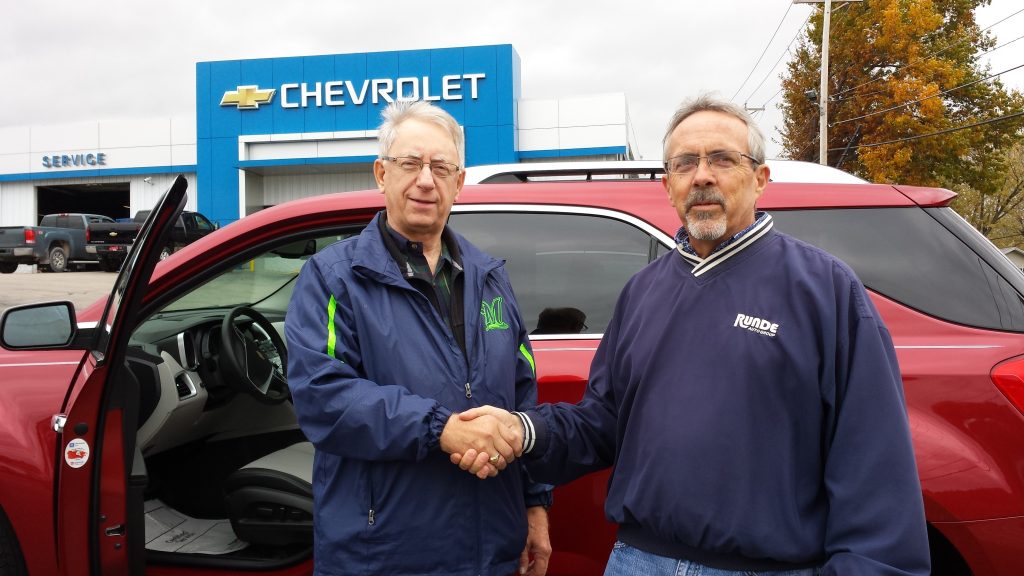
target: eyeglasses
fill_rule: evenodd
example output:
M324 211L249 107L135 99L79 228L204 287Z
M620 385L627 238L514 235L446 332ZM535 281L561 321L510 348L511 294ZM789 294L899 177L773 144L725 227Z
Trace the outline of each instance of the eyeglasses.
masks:
M420 158L407 156L399 157L382 156L381 159L392 162L397 164L400 169L409 174L414 174L420 172L425 165L428 165L432 174L439 178L449 178L460 171L459 166L451 163L436 160L427 162Z
M696 171L701 160L704 159L709 169L715 173L736 169L742 162L743 157L749 159L754 166L762 163L750 155L734 151L719 151L703 156L692 154L685 154L668 159L664 164L666 172L679 175L690 175Z

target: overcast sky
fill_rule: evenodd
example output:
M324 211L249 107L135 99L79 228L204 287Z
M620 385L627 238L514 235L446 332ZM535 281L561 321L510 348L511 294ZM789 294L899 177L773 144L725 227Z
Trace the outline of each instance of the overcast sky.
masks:
M658 159L664 125L678 101L700 91L712 91L752 107L767 107L757 117L772 140L777 140L779 75L784 69L784 54L812 10L810 5L790 5L790 0L618 1L417 2L323 1L229 1L49 0L45 2L8 2L0 27L0 126L43 125L137 117L195 116L195 62L202 61L367 52L511 43L521 57L523 98L548 98L624 91L641 156ZM1024 64L1024 38L990 54L993 73ZM982 28L1024 9L1019 0L994 0L976 16ZM1024 36L1024 12L990 29L1000 44ZM1024 90L1024 68L1002 76L1005 85ZM778 143L769 143L769 157L779 153Z

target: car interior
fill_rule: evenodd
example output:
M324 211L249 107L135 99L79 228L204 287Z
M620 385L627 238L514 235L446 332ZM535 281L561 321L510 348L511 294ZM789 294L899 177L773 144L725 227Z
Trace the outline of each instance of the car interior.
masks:
M136 327L129 343L127 366L140 391L133 480L143 486L146 552L147 563L274 567L307 558L312 548L312 478L313 448L300 431L290 399L286 379L287 353L284 341L284 316L301 265L321 248L350 234L332 234L284 244L231 266L177 295Z

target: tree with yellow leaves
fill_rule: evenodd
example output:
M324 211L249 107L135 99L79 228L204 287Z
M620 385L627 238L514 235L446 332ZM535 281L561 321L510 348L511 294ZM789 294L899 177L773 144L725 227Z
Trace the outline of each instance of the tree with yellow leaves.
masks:
M980 30L974 18L974 9L989 0L866 0L858 3L834 4L830 33L828 163L873 181L969 189L983 197L999 193L1005 183L1009 148L1019 140L1024 117L1024 98L1019 92L1007 91L989 69L978 64L978 55L996 46L996 39ZM816 8L805 35L783 78L783 147L790 158L818 162L818 106L805 95L818 87L823 8Z

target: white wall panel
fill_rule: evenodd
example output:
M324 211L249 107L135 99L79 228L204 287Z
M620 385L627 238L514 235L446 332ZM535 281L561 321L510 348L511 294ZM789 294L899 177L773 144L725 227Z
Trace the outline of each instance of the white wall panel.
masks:
M157 119L141 119L106 121L99 124L99 146L104 149L113 148L167 146L171 141L171 128L170 119L165 118Z
M184 145L188 144L195 145L197 142L197 132L196 130L197 122L195 117L174 117L170 119L171 127L171 134L170 143L173 145Z
M560 150L614 146L630 147L625 95L621 92L546 100L522 100L517 103L519 116L518 143L517 149L521 151L546 150Z
M248 145L248 160L261 160L307 158L316 157L317 147L317 143L314 141L305 142L301 141L292 141L288 142L254 143Z
M545 129L519 130L518 133L519 151L543 150L556 150L560 148L559 143L559 128L547 128Z
M107 157L106 167L132 167L165 166L171 164L171 151L169 146L155 146L153 147L133 147L114 149L106 149Z
M22 154L0 154L0 174L14 174L27 173L31 171L31 166L32 156L26 152Z
M559 125L559 101L556 99L547 99L545 100L521 100L517 102L518 112L518 125L521 130L543 128L557 128Z
M318 148L317 157L339 157L362 156L370 155L376 156L379 150L377 141L374 139L358 139L356 140L344 140L322 141L318 142Z
M561 128L559 132L560 149L587 148L615 146L625 146L627 142L626 126L622 125L611 125L609 126L596 126Z
M182 145L174 145L170 147L170 153L171 165L175 166L192 165L197 165L197 144L184 144Z
M168 117L68 124L32 127L0 127L0 174L36 174L40 178L66 171L86 169L140 168L169 165L196 165L197 145L195 118ZM47 168L42 165L43 156L86 154L100 152L106 154L106 163L101 166L85 165Z
M88 122L62 125L31 127L31 151L41 154L48 154L56 152L63 152L69 150L86 150L95 151L99 146L99 128L97 122Z

